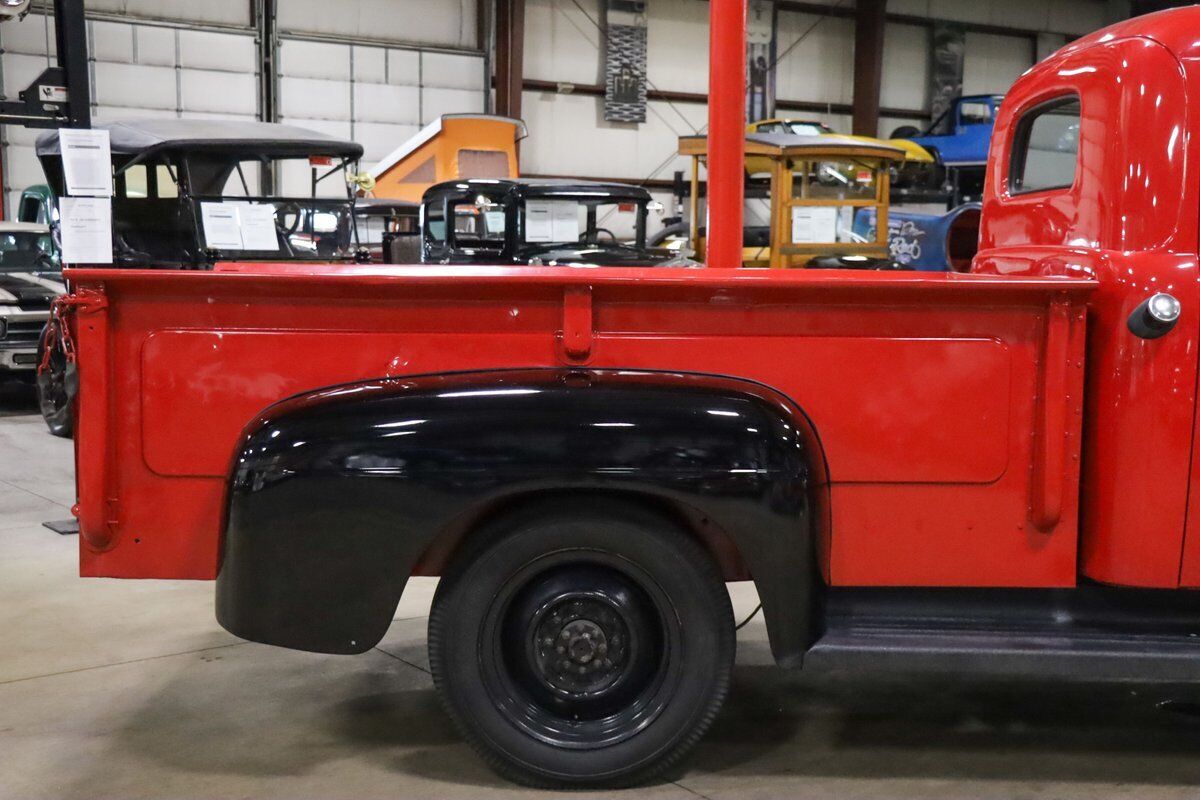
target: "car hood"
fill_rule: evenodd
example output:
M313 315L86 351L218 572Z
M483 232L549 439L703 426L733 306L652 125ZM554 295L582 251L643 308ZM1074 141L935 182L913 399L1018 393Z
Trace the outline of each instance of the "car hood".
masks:
M60 272L18 272L0 271L0 306L16 307L22 310L33 310L48 309L53 299L66 291Z

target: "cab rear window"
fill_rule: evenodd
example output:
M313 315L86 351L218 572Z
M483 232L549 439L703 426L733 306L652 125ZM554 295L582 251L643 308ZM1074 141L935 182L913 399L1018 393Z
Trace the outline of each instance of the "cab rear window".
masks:
M1044 103L1030 110L1019 122L1015 136L1010 170L1009 189L1014 194L1069 188L1074 183L1078 159L1080 119L1080 102L1078 97L1072 95Z

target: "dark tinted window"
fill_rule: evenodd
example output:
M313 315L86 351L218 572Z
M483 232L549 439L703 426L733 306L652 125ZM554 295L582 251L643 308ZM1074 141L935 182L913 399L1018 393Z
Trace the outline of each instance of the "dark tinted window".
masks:
M1040 105L1028 112L1018 125L1012 157L1010 176L1010 192L1015 193L1029 192L1070 187L1074 182L1078 157L1080 118L1080 103L1078 97L1071 96Z
M18 220L22 222L44 223L48 221L42 218L41 210L42 205L38 198L29 196L21 198L18 215Z

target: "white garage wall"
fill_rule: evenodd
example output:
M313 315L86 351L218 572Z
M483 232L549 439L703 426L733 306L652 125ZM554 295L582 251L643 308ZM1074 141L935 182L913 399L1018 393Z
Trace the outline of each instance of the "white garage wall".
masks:
M346 37L355 41L380 41L460 48L476 48L476 0L340 0L332 4L327 0L278 0L278 24L282 31Z
M483 111L485 104L484 56L474 49L476 35L475 0L341 0L336 4L304 0L280 0L280 120L360 141L365 147L367 168L441 113ZM124 118L163 116L256 119L259 115L258 48L248 0L87 0L93 118L98 122ZM24 22L0 25L0 69L5 97L16 97L47 65L47 29L51 55L54 51L53 21L33 13ZM23 187L45 180L32 150L39 131L4 125L4 195L11 208ZM284 176L284 188L307 190L309 173L302 167ZM343 190L329 180L321 187L329 193ZM368 39L368 44L350 44L354 39Z
M368 167L439 113L484 110L484 58L474 49L477 35L476 0L280 0L281 55L280 100L283 120L355 139L364 145ZM94 61L94 113L98 119L153 115L254 117L259 106L250 0L87 0L91 41ZM705 104L650 102L645 125L605 123L601 97L528 91L522 100L531 135L522 146L522 169L528 174L562 174L633 179L668 178L686 162L672 157L678 136L704 128ZM853 27L851 20L782 10L779 16L779 49L805 38L779 62L777 77L779 99L841 105L852 101ZM581 10L570 0L527 0L525 74L531 79L592 85L602 83L600 1L580 0ZM1048 31L1047 41L1082 33L1104 24L1114 3L1092 0L889 0L888 12ZM655 89L703 94L707 88L708 3L702 0L649 0L648 76ZM888 22L881 104L886 108L922 110L927 104L928 26ZM969 33L964 85L966 92L1001 91L1033 61L1032 48L1026 38ZM23 23L0 26L2 86L11 98L45 66L45 35L36 13ZM30 149L37 132L5 126L5 197L42 178ZM843 131L851 125L846 114L780 111L795 116L816 117ZM925 120L890 116L881 119L880 133ZM850 0L821 0L827 4L851 5Z
M965 38L966 51L969 55L964 64L963 94L1003 93L1027 69L1034 63L1034 44L1028 39L999 35L968 32Z
M694 102L648 102L646 122L640 125L609 123L603 119L603 98L576 93L526 92L521 105L531 133L521 149L521 170L527 174L588 176L631 180L664 179L688 167L686 159L673 157L679 135L704 129L707 119L707 105ZM777 65L777 98L839 107L853 102L853 21L846 18L780 10L778 44L780 52L804 37ZM584 85L603 84L602 36L595 23L602 18L598 0L526 0L525 78L533 80ZM1072 37L1105 25L1119 3L1091 0L890 0L889 13L1046 31L1048 39ZM648 0L647 73L651 89L702 94L707 93L708 4L702 0ZM890 21L886 28L881 105L886 109L924 110L928 105L930 26ZM966 92L1004 91L1035 59L1030 38L968 33L963 87ZM892 114L881 117L878 134L885 136L900 125L924 126L929 120L924 113L909 116ZM838 130L850 130L850 116L827 112L781 110L779 114L821 119ZM825 5L852 6L852 0L821 0Z
M904 14L965 22L1059 32L1079 36L1108 24L1109 4L1101 0L1005 0L999 3L992 0L888 0L887 9L889 13Z
M280 102L281 120L359 142L364 146L363 168L368 170L434 118L446 113L482 112L485 108L483 55L358 45L287 38L280 44ZM286 191L306 190L309 179L307 170L302 165L284 172L283 187ZM329 180L319 188L327 195L343 189Z
M92 112L95 122L158 116L256 119L258 101L255 39L250 29L199 30L163 24L88 20L89 49L92 59ZM39 15L30 15L24 22L0 26L1 70L5 96L14 98L47 65L45 23L49 21L51 53L54 49L53 21ZM33 149L39 130L4 125L4 193L11 209L22 188L45 180Z
M244 26L251 24L251 5L249 0L85 0L88 13L101 12L190 23Z
M531 174L555 174L644 179L668 156L674 137L691 130L680 114L698 128L707 122L704 103L649 103L647 122L639 126L604 122L602 97L526 91L522 105L531 134L522 147L522 171ZM780 10L778 22L780 52L803 35L804 39L776 65L778 99L842 105L853 102L853 20ZM600 0L580 0L582 11L570 0L526 0L525 75L527 79L589 85L603 83L601 36L592 20L600 20ZM654 89L704 94L707 90L708 4L702 0L649 0L647 78ZM1110 4L1102 0L1009 0L1002 4L985 0L889 0L888 11L893 13L1077 35L1106 24ZM920 110L927 107L929 26L889 21L886 31L881 105L885 108ZM1002 91L1034 61L1029 38L968 33L964 92ZM850 130L849 115L781 110L779 114L821 119L839 130ZM928 123L924 116L886 116L880 119L880 135L887 135L898 125ZM667 178L686 163L682 158L669 164L652 177Z

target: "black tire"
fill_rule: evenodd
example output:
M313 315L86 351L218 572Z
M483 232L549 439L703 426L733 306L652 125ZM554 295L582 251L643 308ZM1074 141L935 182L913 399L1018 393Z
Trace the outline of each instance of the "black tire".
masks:
M917 127L910 125L904 125L898 127L892 131L890 138L895 139L909 139L921 136L922 132Z
M63 438L73 437L74 421L74 402L68 388L67 361L65 355L57 344L57 338L51 335L51 325L44 326L39 342L38 357L40 365L47 346L51 349L48 369L44 372L39 369L35 382L39 410L51 434Z
M568 510L529 510L487 530L488 544L457 560L438 588L429 622L428 647L434 681L446 710L464 736L490 766L508 780L543 788L614 788L645 783L681 760L711 725L727 694L735 649L734 624L728 594L715 564L704 549L670 520L632 505L576 500Z

